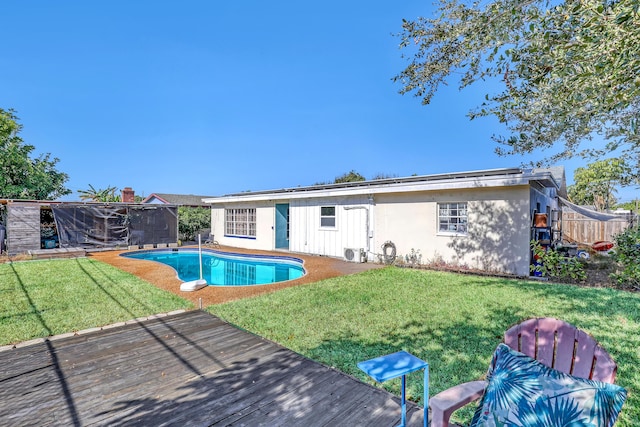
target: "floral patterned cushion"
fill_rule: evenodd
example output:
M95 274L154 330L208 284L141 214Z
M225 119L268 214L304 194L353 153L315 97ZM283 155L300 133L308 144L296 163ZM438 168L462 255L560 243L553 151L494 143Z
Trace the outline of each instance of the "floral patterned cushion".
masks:
M500 426L537 427L571 426L612 427L626 399L626 390L616 385L597 381L578 378L547 367L538 361L512 349L503 343L496 348L487 378L489 384L474 415L471 427L483 426L496 427Z

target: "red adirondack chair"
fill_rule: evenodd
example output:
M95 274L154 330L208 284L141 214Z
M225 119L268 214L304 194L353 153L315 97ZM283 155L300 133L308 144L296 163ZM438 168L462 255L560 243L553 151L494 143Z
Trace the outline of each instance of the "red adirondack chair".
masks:
M513 349L525 354L552 368L578 377L610 383L614 383L618 367L609 354L589 335L585 332L564 321L552 318L533 318L516 325L505 332L504 343ZM448 427L451 414L458 409L482 396L487 385L487 381L474 381L455 386L438 394L430 399L429 403L432 411L431 420L431 427Z

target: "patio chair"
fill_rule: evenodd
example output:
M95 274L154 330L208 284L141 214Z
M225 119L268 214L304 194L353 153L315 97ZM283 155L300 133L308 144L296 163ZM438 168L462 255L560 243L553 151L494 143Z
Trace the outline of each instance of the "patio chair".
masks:
M593 338L583 331L564 321L552 318L533 318L516 325L507 330L504 335L504 343L510 348L526 355L551 368L576 377L613 384L616 376L617 366L611 357ZM474 381L455 386L438 394L430 399L429 403L432 411L432 422L431 427L448 427L450 418L453 412L469 403L482 397L487 386L488 381Z
M204 243L205 246L210 246L215 247L219 246L218 242L214 239L214 235L213 234L209 232L208 235L205 240Z

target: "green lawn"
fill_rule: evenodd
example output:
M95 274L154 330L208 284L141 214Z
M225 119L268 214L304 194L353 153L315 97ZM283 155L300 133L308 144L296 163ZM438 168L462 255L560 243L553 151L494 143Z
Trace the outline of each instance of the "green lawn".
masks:
M640 295L608 289L591 289L572 286L519 281L389 267L364 273L286 289L263 296L210 307L209 311L240 327L275 341L315 360L371 382L355 365L360 361L404 349L430 362L431 395L462 381L477 379L486 371L492 352L509 326L531 316L552 316L562 318L591 333L612 355L619 365L618 382L630 392L617 427L635 426L640 414ZM0 345L93 327L163 312L192 307L191 303L104 263L87 258L67 260L35 261L0 264ZM422 389L421 372L409 377L408 390L410 398L421 403ZM399 395L399 379L383 384L391 391ZM468 421L471 408L457 418Z
M536 316L551 316L563 319L591 333L611 354L619 366L617 383L627 389L629 394L617 426L633 426L640 416L640 295L608 289L597 289L537 282L529 282L390 267L293 288L258 297L210 307L209 311L242 328L277 342L308 357L372 383L355 365L360 361L404 349L429 362L431 395L460 382L477 379L485 373L493 351L507 328L523 319ZM408 393L412 400L421 402L422 391L421 374L416 372L408 380ZM383 384L391 391L399 395L400 381L396 380ZM467 421L473 410L469 408L456 416L458 420Z
M140 279L104 263L87 258L75 259L0 263L0 346L46 336L75 331L183 308L192 308L192 303L160 289Z

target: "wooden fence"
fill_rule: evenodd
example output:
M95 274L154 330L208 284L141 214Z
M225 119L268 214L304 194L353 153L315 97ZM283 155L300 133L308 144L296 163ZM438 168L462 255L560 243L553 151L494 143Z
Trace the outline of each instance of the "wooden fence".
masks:
M597 241L614 241L614 236L619 233L625 230L631 223L632 218L631 214L625 215L621 215L619 219L612 219L608 221L601 221L589 218L575 212L565 210L562 214L562 231L563 239L575 243L590 245ZM637 221L637 214L634 220Z
M15 202L7 206L7 227L6 225L7 249L9 255L15 255L21 253L26 253L30 250L40 249L40 242L41 238L40 233L40 207L38 204L20 203Z

